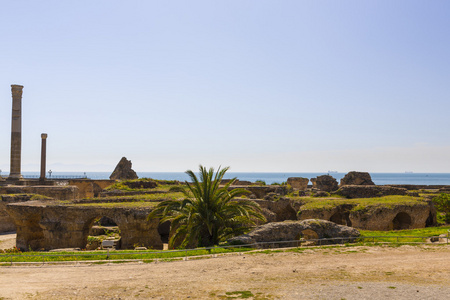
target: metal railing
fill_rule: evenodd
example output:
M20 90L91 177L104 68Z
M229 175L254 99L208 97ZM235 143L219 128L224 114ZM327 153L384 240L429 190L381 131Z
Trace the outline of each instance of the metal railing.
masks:
M239 255L246 252L253 251L260 251L265 249L313 247L318 247L326 245L339 245L351 243L361 243L365 246L367 243L378 244L438 244L440 245L445 244L448 246L450 242L450 233L446 237L432 236L381 236L359 237L342 237L315 239L305 239L284 241L259 242L248 244L221 246L189 249L150 251L143 250L134 252L110 251L111 250L85 253L63 253L35 254L28 254L24 253L20 254L10 253L0 254L0 265L5 264L13 265L13 263L18 264L33 264L40 263L45 264L46 262L51 264L64 263L80 263L109 262L120 261L124 262L131 261L153 261L157 262L163 260L187 260L190 258L213 257L235 253ZM43 261L27 262L14 261L15 257L41 257ZM143 256L145 255L151 255L156 257L120 259L114 260L111 257L118 256ZM84 257L100 257L96 260L63 260L64 257ZM447 241L443 243L431 243L426 241L431 239L443 239ZM61 261L45 261L49 257L62 257ZM402 241L400 239L421 239L421 242ZM202 250L208 251L208 254L194 254L189 252L203 251ZM163 257L167 253L175 254L180 253L172 257ZM223 251L223 249L229 249L233 251ZM217 253L211 253L215 250L219 250ZM392 238L392 242L386 241ZM385 240L383 241L376 241L381 239ZM9 259L1 259L5 257Z
M47 180L56 180L63 179L67 180L72 179L90 179L86 176L70 175L51 175L53 176L48 176L44 178ZM26 179L38 179L41 177L38 175L23 175L23 178Z

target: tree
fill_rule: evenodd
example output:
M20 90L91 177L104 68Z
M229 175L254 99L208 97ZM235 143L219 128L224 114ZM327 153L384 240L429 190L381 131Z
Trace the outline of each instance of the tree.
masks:
M168 247L173 248L174 244L181 241L181 248L188 245L209 246L216 245L230 237L244 233L249 227L254 226L256 220L265 221L258 204L250 200L244 199L233 199L248 193L245 189L238 188L230 190L230 186L237 180L234 178L222 186L220 184L229 167L218 169L215 174L213 168L207 169L200 164L199 169L200 179L190 170L186 171L192 182L186 182L186 186L173 187L171 191L183 192L184 200L167 200L159 203L149 216L149 218L160 218L160 223L171 220L171 236Z
M445 214L441 217L442 218L441 220L447 223L450 223L450 195L448 194L442 193L438 196L433 198L433 202L438 212ZM439 216L438 214L438 219L440 219Z

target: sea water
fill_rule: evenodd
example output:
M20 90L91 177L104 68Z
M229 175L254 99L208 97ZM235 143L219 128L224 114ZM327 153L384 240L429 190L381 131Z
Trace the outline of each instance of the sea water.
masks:
M370 173L373 182L378 185L397 184L428 185L450 185L450 173ZM302 177L311 179L321 175L329 175L333 177L339 182L347 173L322 173L318 172L312 173L298 172L300 173L266 172L227 172L224 178L230 179L235 177L242 181L248 181L253 182L261 180L268 184L285 182L290 177ZM162 180L168 180L189 181L189 176L183 172L136 172L140 178L150 178ZM111 172L52 172L51 177L64 176L85 176L91 179L109 179ZM23 172L24 177L35 176L39 176L38 172ZM4 177L8 174L2 174ZM48 173L46 178L50 177Z

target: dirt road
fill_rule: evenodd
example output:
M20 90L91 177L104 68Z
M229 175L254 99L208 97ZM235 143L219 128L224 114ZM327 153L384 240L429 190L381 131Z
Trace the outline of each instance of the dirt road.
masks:
M255 299L448 299L450 295L450 246L403 246L398 248L380 247L346 247L326 249L306 250L302 253L286 252L234 255L206 259L158 263L139 263L98 265L19 267L0 267L0 299L197 299L228 299L248 296Z

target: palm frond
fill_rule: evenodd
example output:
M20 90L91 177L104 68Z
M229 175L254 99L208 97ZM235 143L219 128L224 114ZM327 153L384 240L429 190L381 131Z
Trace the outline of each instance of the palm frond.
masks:
M213 168L208 169L200 165L198 178L195 173L190 170L185 172L190 178L191 182L186 182L186 187L178 187L171 190L183 193L185 200L170 200L159 203L147 218L160 218L160 222L171 221L170 246L179 245L183 247L193 244L200 244L204 246L214 245L234 235L243 233L251 226L255 225L256 221L266 221L258 204L247 199L235 200L234 198L250 193L246 190L241 188L231 189L231 185L236 181L235 177L225 184L221 186L223 178L230 167L218 168L215 173Z

